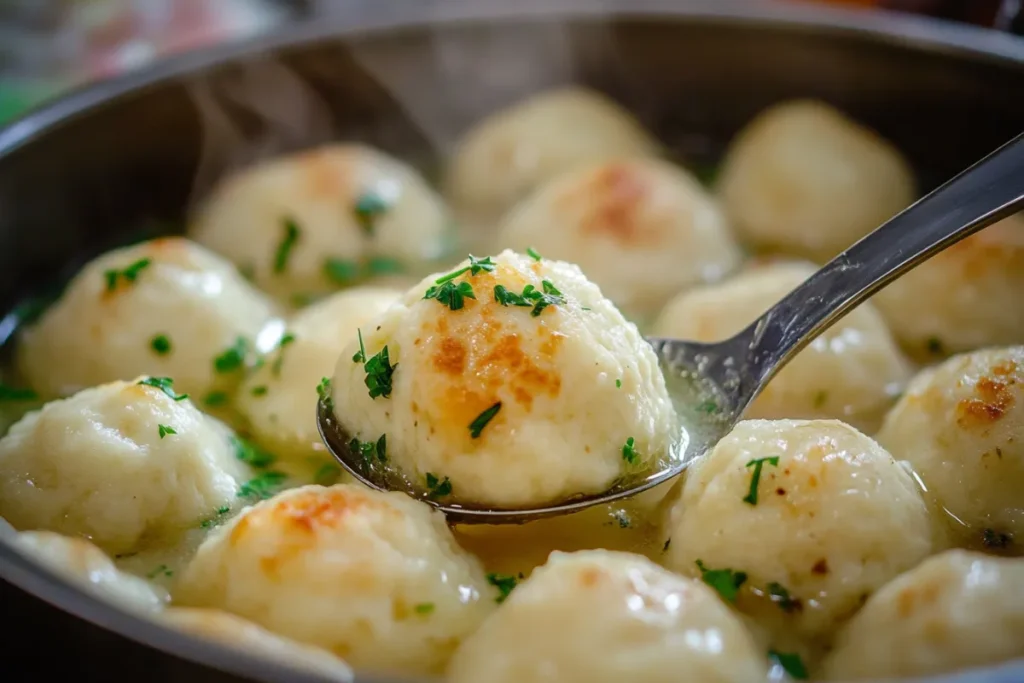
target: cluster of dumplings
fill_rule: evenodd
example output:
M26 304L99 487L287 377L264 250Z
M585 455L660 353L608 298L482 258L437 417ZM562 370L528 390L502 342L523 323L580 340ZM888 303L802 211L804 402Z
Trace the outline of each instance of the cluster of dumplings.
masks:
M1014 660L1024 649L1024 307L1012 303L1024 288L1024 222L1013 216L940 254L859 307L800 353L768 386L734 430L676 481L627 502L513 528L456 527L416 496L370 490L343 475L320 441L314 417L318 399L329 403L365 458L392 469L422 495L510 507L542 506L570 495L598 492L657 463L681 430L656 357L642 334L712 342L737 333L829 259L915 200L918 191L907 163L891 143L822 102L786 101L760 114L732 141L712 189L671 159L633 116L597 93L570 88L537 95L481 121L458 146L437 192L410 165L362 144L338 144L267 162L226 178L191 220L186 237L166 237L110 251L89 262L38 320L23 327L0 402L22 413L0 442L0 532L20 550L117 606L177 629L345 682L357 671L463 683L744 682L790 679L866 680L937 674Z

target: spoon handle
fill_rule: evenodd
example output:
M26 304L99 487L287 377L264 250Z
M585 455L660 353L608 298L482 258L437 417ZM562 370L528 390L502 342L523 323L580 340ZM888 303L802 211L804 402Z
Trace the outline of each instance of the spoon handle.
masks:
M1024 134L1021 134L894 217L836 257L767 312L738 336L748 339L748 371L753 371L753 382L746 387L750 401L766 382L801 349L837 320L897 277L943 249L1024 207ZM947 296L947 292L934 292L936 297Z

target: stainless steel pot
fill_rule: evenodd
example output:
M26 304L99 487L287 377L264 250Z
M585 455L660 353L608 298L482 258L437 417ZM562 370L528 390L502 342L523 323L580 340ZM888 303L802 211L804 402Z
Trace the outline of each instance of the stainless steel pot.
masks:
M644 122L684 158L710 163L740 126L768 104L784 98L813 95L833 103L892 139L911 158L926 190L1024 129L1024 39L929 20L833 10L792 4L650 0L478 0L350 2L342 12L287 28L271 37L182 57L148 70L73 93L0 130L0 311L73 270L83 259L154 226L181 224L184 212L219 175L257 158L340 138L359 138L429 166L469 123L485 113L543 86L574 80L604 90L634 110ZM319 680L136 619L75 589L0 542L0 603L19 634L4 639L3 680L74 670L80 680L206 680L311 681ZM1024 679L1023 663L941 680L998 683ZM0 340L11 330L0 323Z

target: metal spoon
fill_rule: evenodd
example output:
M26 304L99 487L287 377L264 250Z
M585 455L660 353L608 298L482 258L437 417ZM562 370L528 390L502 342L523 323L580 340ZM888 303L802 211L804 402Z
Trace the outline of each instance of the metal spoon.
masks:
M900 275L945 248L1024 207L1024 133L900 213L843 252L733 338L713 344L650 338L676 405L683 405L683 420L690 434L679 454L659 470L642 479L621 483L600 494L574 497L553 505L528 509L497 509L439 502L411 492L444 512L452 524L516 524L579 511L588 507L636 495L679 475L697 457L705 453L727 434L768 381L807 344L860 303ZM322 399L317 408L318 429L327 447L345 470L369 487L380 490L390 488L380 472L367 465L367 460L348 448L349 438ZM712 410L695 409L698 402L713 406Z

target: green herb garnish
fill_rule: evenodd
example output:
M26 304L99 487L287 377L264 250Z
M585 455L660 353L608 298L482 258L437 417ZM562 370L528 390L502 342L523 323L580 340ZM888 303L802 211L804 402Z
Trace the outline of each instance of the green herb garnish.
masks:
M528 247L526 251L527 255L535 261L540 261L543 257L532 247Z
M106 285L106 291L113 291L117 288L119 281L123 280L128 283L134 283L137 279L140 273L152 263L151 258L143 258L138 260L121 270L114 269L106 270L104 274Z
M233 345L217 356L214 360L214 367L217 373L227 373L235 371L243 367L248 351L248 343L244 337L238 336Z
M751 505L757 505L758 499L758 487L764 463L777 467L779 460L779 456L772 456L750 460L745 467L754 467L748 494L742 500Z
M188 394L177 394L173 388L173 379L165 377L148 377L136 383L139 385L146 385L160 390L175 401L180 401L188 398Z
M828 398L828 392L824 391L820 391L815 394L813 401L814 408L819 409L825 406L827 402Z
M272 366L271 370L273 375L279 376L283 365L284 357L284 351L286 347L294 342L296 338L294 334L290 333L285 333L279 341L276 348L277 356Z
M944 346L941 340L937 337L932 336L926 340L926 347L929 353L934 354L942 354L944 351Z
M169 353L172 347L169 338L165 335L161 334L154 337L151 341L150 345L153 351L160 355L165 355Z
M319 399L324 403L328 410L333 411L334 406L331 394L331 380L324 376L316 388Z
M623 460L630 464L634 464L637 460L639 456L635 449L635 441L633 437L628 437L622 449L622 456Z
M499 590L500 595L494 599L499 604L505 601L517 585L518 581L515 576L490 573L486 577L488 582Z
M415 613L422 615L429 615L434 611L435 607L434 603L421 603L414 606Z
M621 388L622 384L622 383L621 379L616 379L615 382L616 388Z
M542 291L537 290L532 284L526 285L520 295L509 291L502 285L496 285L494 289L495 300L503 306L512 306L532 307L531 315L535 317L539 316L545 308L551 305L565 304L566 300L559 290L549 280L542 280Z
M768 594L772 602L785 612L792 612L801 608L801 604L799 600L792 597L788 589L776 582L772 582L767 585Z
M354 215L357 221L367 235L372 235L374 231L377 218L387 212L390 207L390 202L375 191L367 191L358 197L353 208Z
M324 263L323 269L326 276L337 284L344 286L353 284L359 280L361 272L359 265L357 262L333 258L327 258Z
M274 274L280 274L285 271L289 257L293 248L300 238L300 231L298 226L294 220L286 217L283 221L283 227L284 233L275 253L274 259L273 270Z
M230 507L226 506L222 506L217 509L212 517L205 520L200 523L200 527L205 529L210 528L220 523L222 517L230 511Z
M719 412L719 408L718 404L714 401L709 399L704 401L697 406L697 410L704 413L709 414L713 414Z
M451 310L459 310L463 308L465 298L476 299L474 292L470 283L464 281L457 284L451 281L447 281L441 284L429 287L423 298L424 300L434 299Z
M795 653L784 653L770 650L768 654L770 660L782 667L791 678L798 680L804 680L808 678L808 672L800 656Z
M386 257L372 257L366 262L365 269L369 276L385 275L401 273L405 271L403 264L399 261L395 259Z
M468 271L472 277L484 272L494 272L496 266L490 257L479 259L473 255L469 255L470 265L452 272L435 280L435 284L439 285L453 280Z
M162 439L168 435L176 435L177 433L175 429L168 425L158 424L158 430L159 438Z
M29 401L33 401L39 398L38 394L34 390L26 388L20 388L12 387L6 384L0 383L0 401L6 402Z
M452 491L452 484L447 476L442 481L435 474L427 472L425 476L428 493L429 498L438 498L450 495Z
M231 436L230 441L235 453L237 459L257 469L261 469L269 466L276 460L276 456L258 447L250 441L238 436Z
M274 471L264 472L244 484L239 488L238 497L243 498L254 498L258 500L268 499L277 493L285 481L286 477L285 473Z
M228 403L229 399L229 395L223 391L212 391L207 393L203 400L204 405L211 407L215 407L222 406Z
M503 404L499 401L479 414L469 425L470 436L474 439L479 438L483 430L498 413Z
M359 453L368 465L372 465L375 458L384 464L387 460L386 445L386 435L382 435L377 441L360 442L357 438L353 438L349 443L349 449L354 453Z
M269 388L265 385L257 385L250 390L251 395L255 397L261 397L267 394Z
M707 569L699 558L696 564L701 573L702 580L708 585L716 590L722 598L729 602L735 602L739 588L747 581L747 574L743 572L735 572L730 569Z
M173 572L166 564L161 564L148 574L146 578L153 579L159 576L165 577L169 577L173 576Z
M382 397L389 398L392 390L392 376L399 364L391 365L389 357L388 345L384 345L380 352L365 362L364 367L366 374L364 383L369 390L370 398Z

